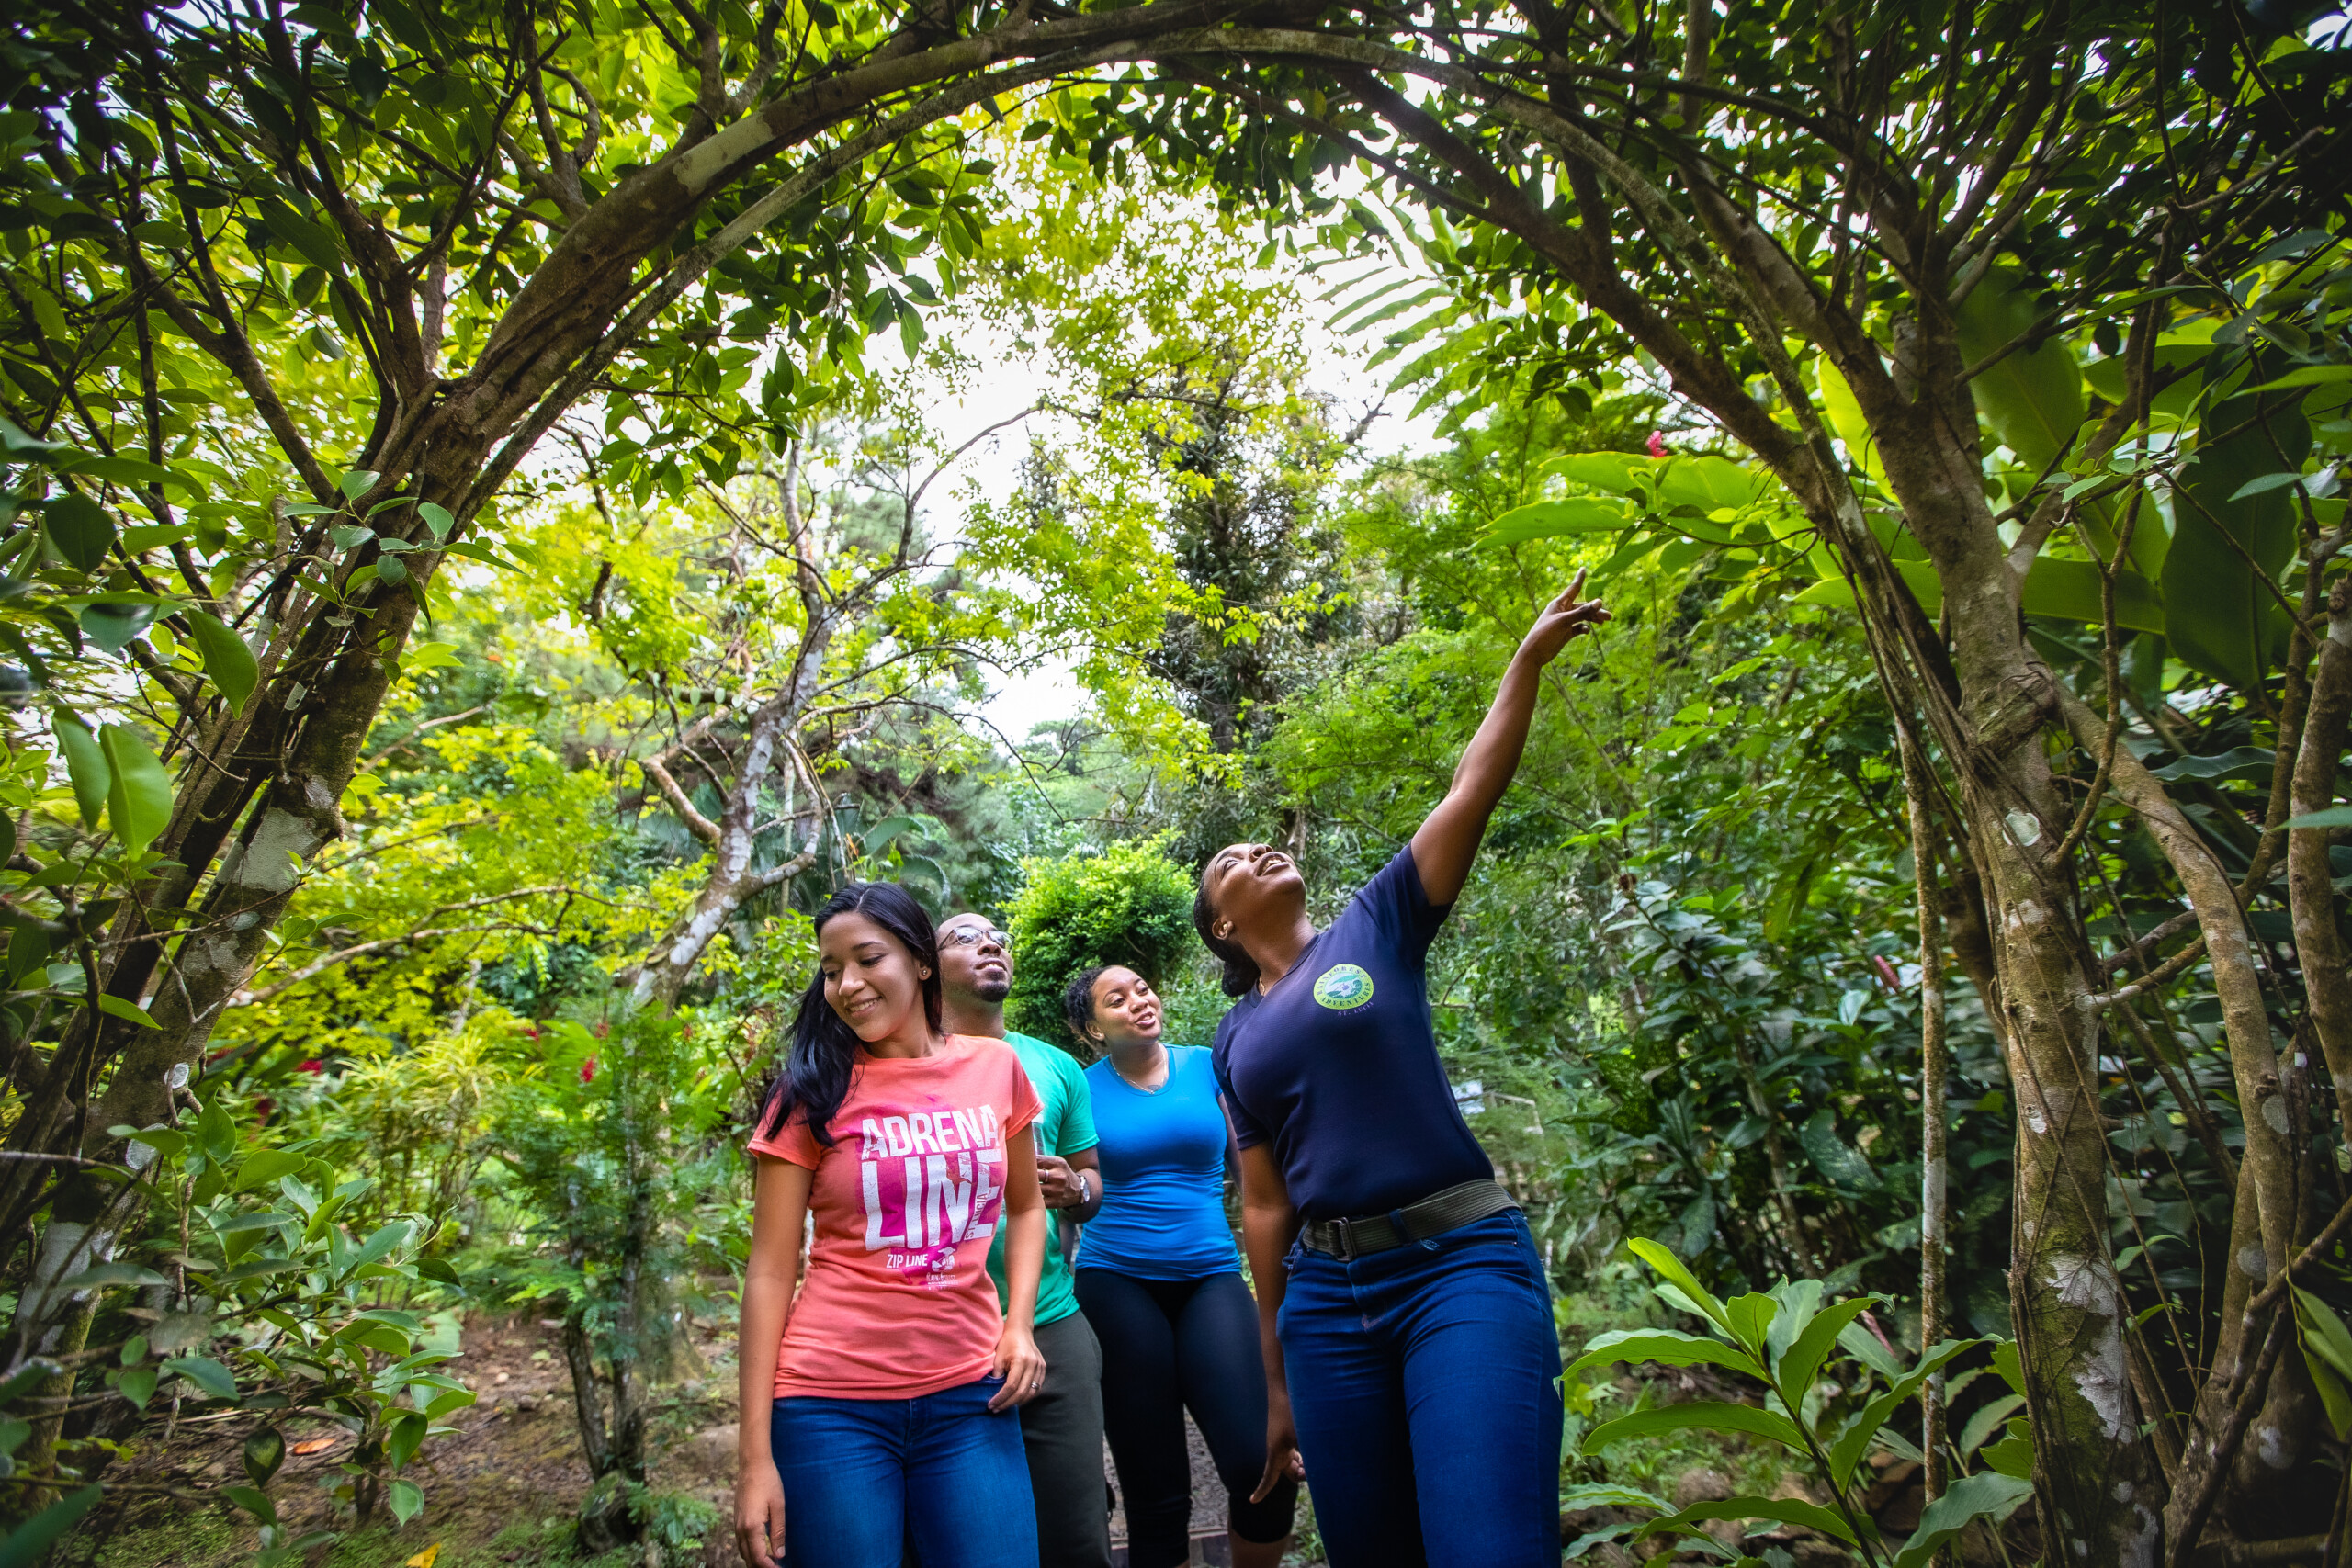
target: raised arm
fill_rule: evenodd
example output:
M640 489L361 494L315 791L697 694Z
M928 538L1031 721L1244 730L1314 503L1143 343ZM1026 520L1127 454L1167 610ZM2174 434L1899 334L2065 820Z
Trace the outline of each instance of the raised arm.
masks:
M771 1419L780 1342L797 1280L812 1169L763 1155L757 1157L752 1244L746 1269L739 1330L740 1416L736 1529L740 1553L748 1568L776 1568L784 1555L786 1499L771 1447Z
M1567 589L1544 608L1511 659L1490 708L1458 763L1447 793L1411 839L1415 867L1429 900L1438 906L1450 905L1459 897L1489 818L1520 764L1537 697L1541 671L1570 640L1611 618L1602 601L1579 599L1587 575L1581 569Z

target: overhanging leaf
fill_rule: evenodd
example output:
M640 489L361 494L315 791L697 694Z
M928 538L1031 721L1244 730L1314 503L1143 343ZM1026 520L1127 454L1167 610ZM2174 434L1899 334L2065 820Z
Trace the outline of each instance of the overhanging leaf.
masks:
M1687 1430L1741 1433L1771 1440L1801 1452L1804 1438L1789 1417L1757 1407L1723 1402L1693 1401L1645 1411L1638 1411L1600 1425L1585 1437L1581 1450L1590 1456L1629 1438Z
M258 682L257 661L245 641L216 615L191 608L186 617L207 672L233 712L242 712Z
M2033 1491L2030 1483L1993 1472L1981 1472L1961 1479L1925 1509L1917 1529L1894 1562L1894 1568L1927 1568L1939 1550L1978 1518L2000 1518L2015 1509Z
M172 784L162 763L136 731L123 725L107 725L100 735L110 773L108 809L111 825L127 852L142 852L169 823L173 807Z
M77 719L61 711L54 716L53 728L66 761L69 778L84 825L94 829L98 826L112 786L111 769L98 739Z

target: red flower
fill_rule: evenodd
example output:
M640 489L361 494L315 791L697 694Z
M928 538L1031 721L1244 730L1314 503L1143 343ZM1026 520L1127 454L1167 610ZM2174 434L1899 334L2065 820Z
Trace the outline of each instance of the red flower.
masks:
M256 1124L266 1124L275 1108L275 1100L266 1096L257 1100L254 1104Z
M593 1032L596 1038L604 1038L608 1036L609 1031L609 1021L605 1020L599 1020L594 1026Z
M1648 437L1646 446L1649 455L1655 458L1663 458L1670 455L1662 432L1654 431Z
M321 1059L311 1058L300 1063L297 1070L307 1074L317 1075L322 1074L323 1068Z
M583 1062L580 1074L580 1081L584 1084L591 1082L596 1073L597 1060L593 1055Z

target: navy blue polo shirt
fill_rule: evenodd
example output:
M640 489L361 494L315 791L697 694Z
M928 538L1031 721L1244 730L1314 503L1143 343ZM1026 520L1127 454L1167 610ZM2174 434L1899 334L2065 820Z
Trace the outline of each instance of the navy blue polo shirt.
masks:
M1214 1063L1240 1148L1272 1144L1295 1208L1309 1221L1382 1214L1464 1182L1492 1178L1492 1165L1464 1122L1439 1059L1427 989L1426 953L1447 911L1429 902L1408 845L1366 884L1268 995L1253 989L1228 1010L1215 1036Z

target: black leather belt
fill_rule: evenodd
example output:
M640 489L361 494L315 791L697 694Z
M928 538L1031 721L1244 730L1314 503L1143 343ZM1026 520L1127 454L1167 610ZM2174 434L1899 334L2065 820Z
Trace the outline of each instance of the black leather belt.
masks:
M1308 1249L1343 1261L1432 1237L1472 1222L1521 1207L1494 1179L1483 1179L1460 1184L1387 1214L1306 1223L1299 1236Z

